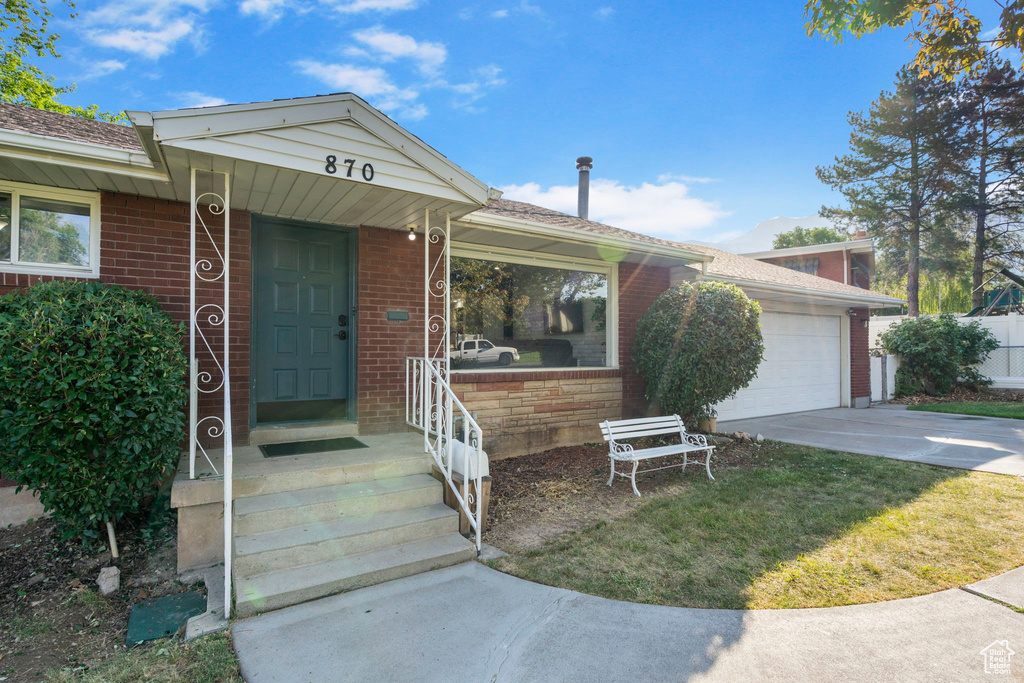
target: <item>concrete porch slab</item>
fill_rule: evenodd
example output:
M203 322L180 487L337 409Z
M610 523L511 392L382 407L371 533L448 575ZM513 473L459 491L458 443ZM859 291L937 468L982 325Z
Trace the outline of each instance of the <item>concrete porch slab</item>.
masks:
M986 681L981 650L996 640L1020 638L1024 617L1005 607L958 589L886 603L826 609L743 611L678 608L618 602L524 581L475 563L468 563L237 621L231 628L243 675L251 683L278 681L569 681L680 680L709 682L822 680L837 681ZM1011 677L1024 675L1024 664L1014 661Z
M233 454L233 492L235 498L271 493L271 478L283 482L289 479L304 478L326 480L343 470L363 470L376 472L389 467L397 460L417 460L426 466L428 471L431 458L423 452L423 437L420 433L401 432L392 434L356 437L369 448L325 452L270 458L264 457L258 446L237 446ZM172 488L172 507L199 505L223 500L223 480L201 454L197 454L196 479L189 479L188 453L183 453ZM223 449L211 449L208 453L218 473L223 469ZM343 480L316 484L347 483Z

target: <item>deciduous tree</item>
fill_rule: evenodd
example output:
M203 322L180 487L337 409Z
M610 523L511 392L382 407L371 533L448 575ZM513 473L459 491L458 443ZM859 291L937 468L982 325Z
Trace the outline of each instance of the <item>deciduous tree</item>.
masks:
M993 0L1000 9L999 24L993 35L983 37L981 22L965 2L956 0L810 0L805 4L806 29L809 35L818 35L839 44L847 34L857 38L885 27L910 27L907 40L920 46L913 65L925 76L934 74L950 80L977 67L985 58L987 45L996 48L1008 47L1024 51L1024 3L1019 0Z
M824 227L804 228L798 225L793 230L777 234L773 241L773 249L781 249L847 241L849 237L848 232L834 228Z
M0 6L0 102L21 104L36 108L93 119L102 119L110 121L124 121L124 114L100 112L97 105L82 107L59 102L60 97L74 92L76 85L57 86L54 78L32 63L33 59L61 57L56 48L59 35L51 30L50 21L55 17L46 0L5 0ZM62 4L71 12L70 17L74 17L74 4L69 0L61 0L56 4Z

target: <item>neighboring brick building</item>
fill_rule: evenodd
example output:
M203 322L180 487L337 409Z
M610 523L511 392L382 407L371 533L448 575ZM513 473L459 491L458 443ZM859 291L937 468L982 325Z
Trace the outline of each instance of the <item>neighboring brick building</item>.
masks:
M873 242L861 232L856 237L849 241L780 249L742 254L746 257L860 288L869 289L873 280L875 264L874 259Z

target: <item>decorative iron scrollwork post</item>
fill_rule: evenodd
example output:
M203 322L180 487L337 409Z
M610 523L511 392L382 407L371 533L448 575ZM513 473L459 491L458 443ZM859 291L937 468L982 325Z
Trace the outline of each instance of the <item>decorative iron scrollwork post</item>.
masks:
M190 218L189 389L189 458L190 478L196 478L195 467L197 452L202 455L215 474L223 477L224 498L225 616L229 618L231 611L232 522L232 486L233 466L230 382L230 265L230 174L200 170L193 167L190 171ZM202 172L223 180L223 191L197 192L197 175ZM219 394L223 400L220 409L201 416L201 412L209 407L200 405L201 397ZM207 450L207 446L218 441L222 443L223 459L219 470ZM219 246L208 222L220 217L223 225L222 246ZM213 341L219 329L223 343L219 346ZM202 296L204 303L197 302L197 295Z

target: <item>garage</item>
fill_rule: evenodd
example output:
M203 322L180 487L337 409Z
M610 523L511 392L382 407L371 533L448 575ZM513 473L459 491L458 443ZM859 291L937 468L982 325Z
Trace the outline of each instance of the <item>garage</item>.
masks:
M765 347L764 360L759 368L757 377L734 397L717 405L718 419L722 421L836 407L840 407L842 380L842 350L841 319L839 315L816 315L767 311L761 314L762 331Z

